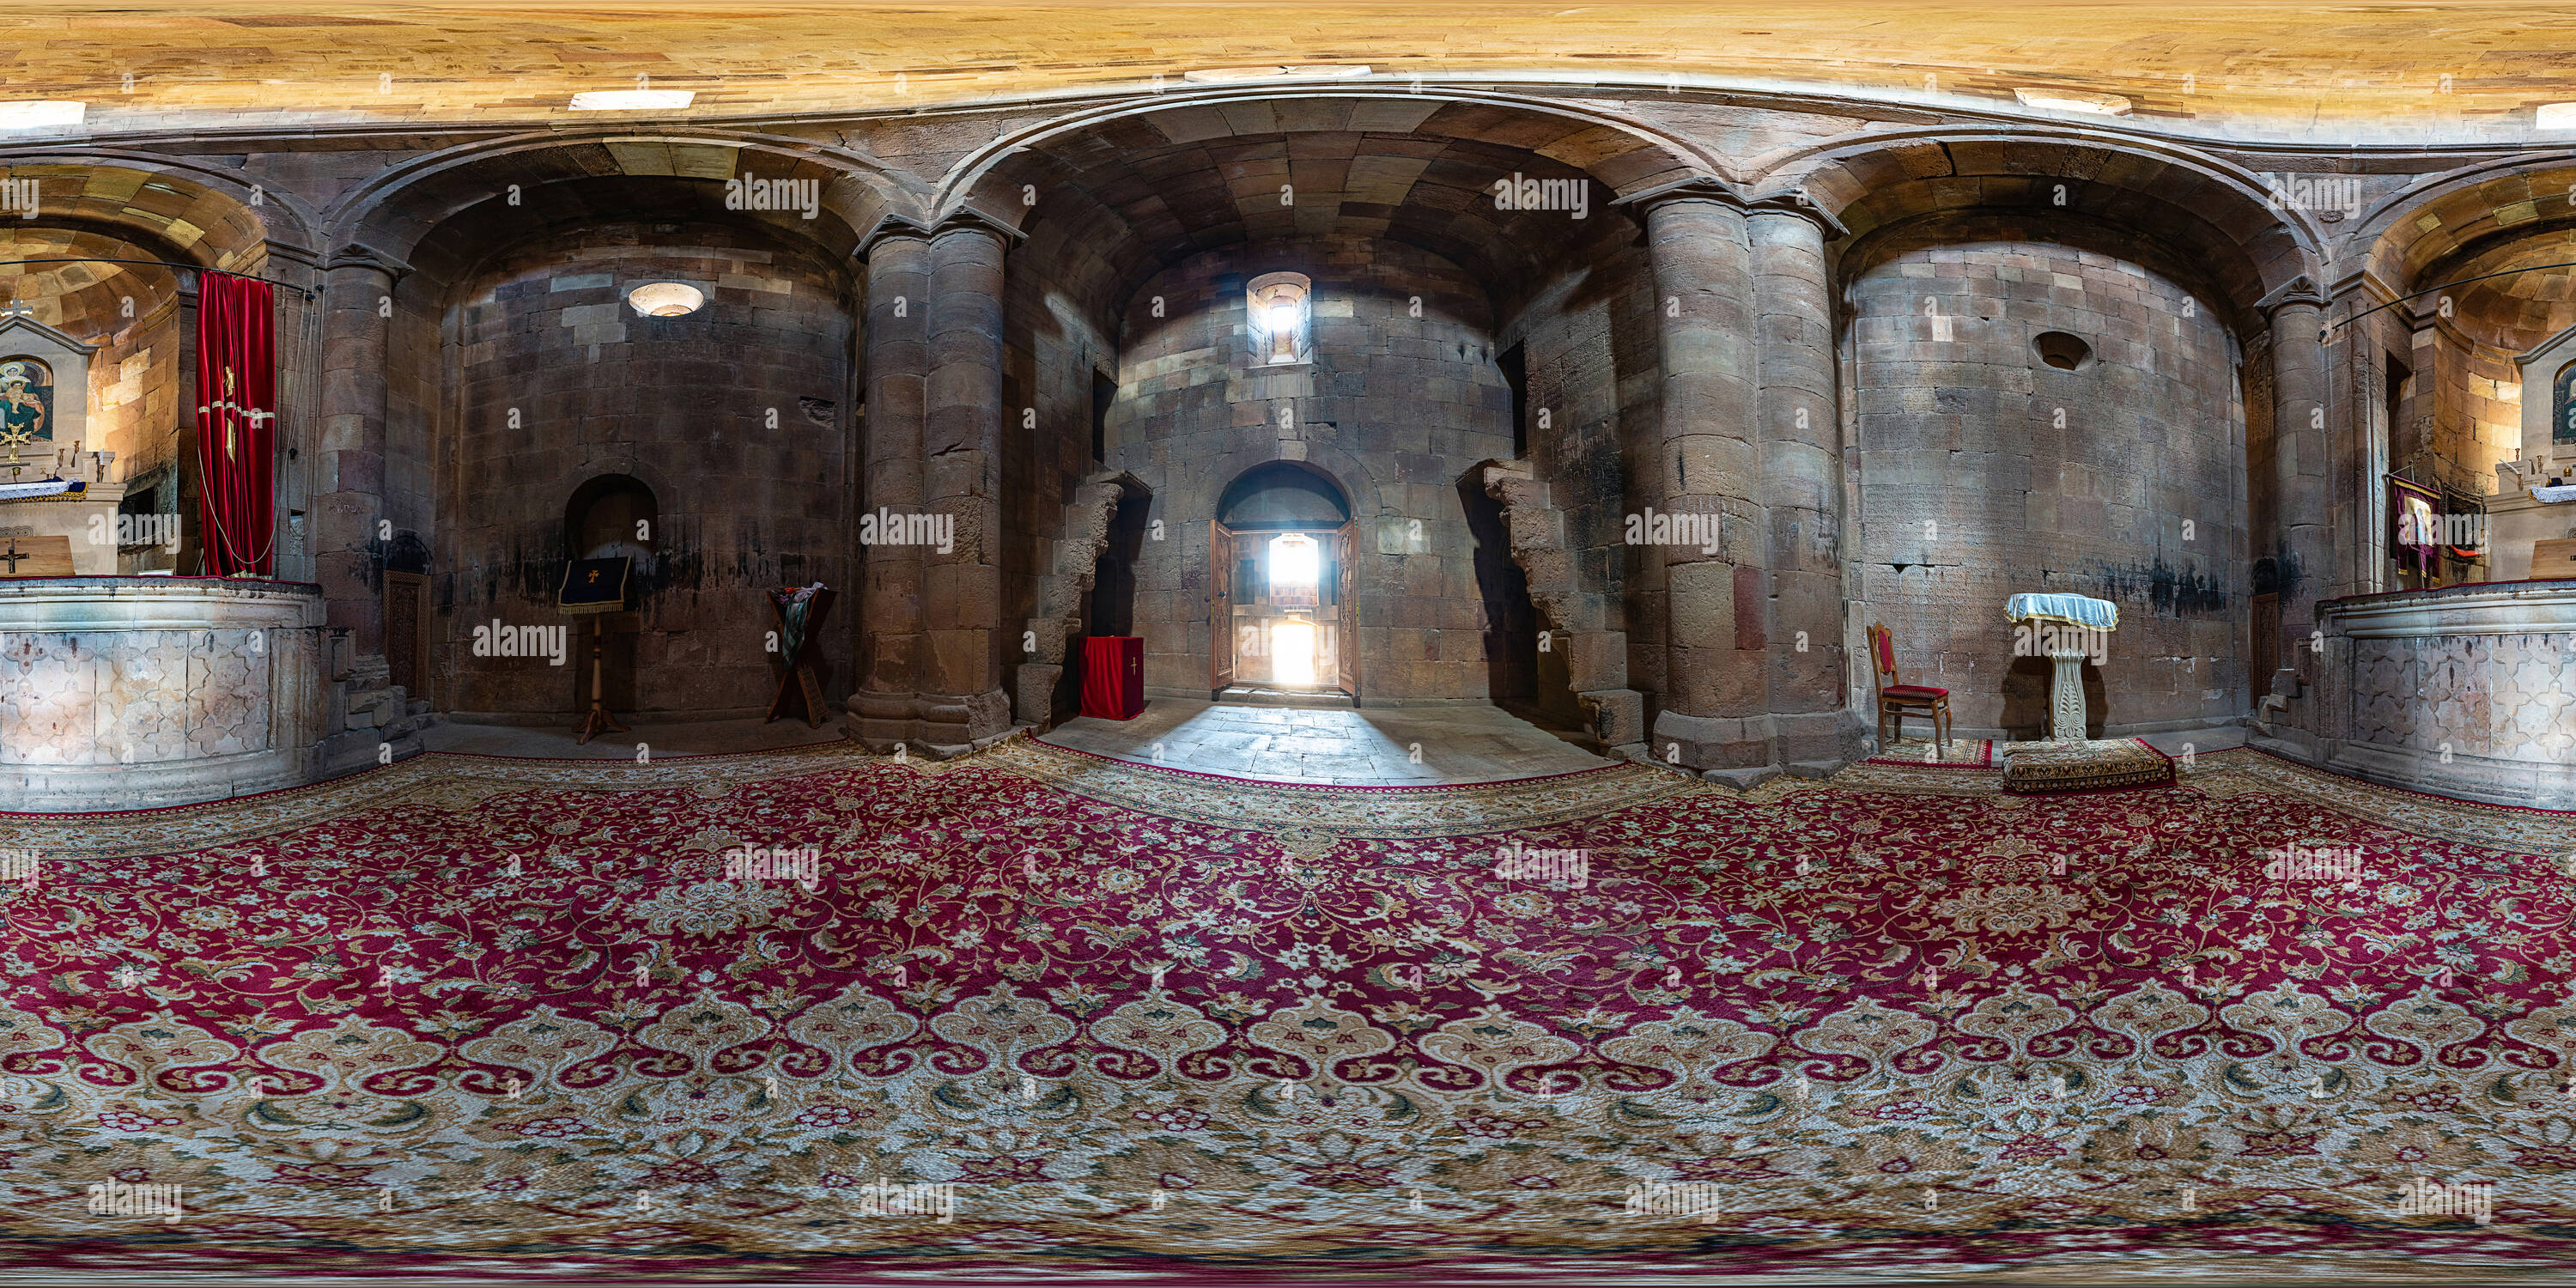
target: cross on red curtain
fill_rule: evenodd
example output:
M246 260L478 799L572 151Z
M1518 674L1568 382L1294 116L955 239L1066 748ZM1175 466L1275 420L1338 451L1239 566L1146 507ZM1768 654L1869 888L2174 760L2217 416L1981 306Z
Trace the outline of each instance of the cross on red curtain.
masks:
M201 273L198 348L198 452L201 475L201 542L208 576L269 575L273 573L274 515L272 464L275 412L274 296L268 283L214 272Z

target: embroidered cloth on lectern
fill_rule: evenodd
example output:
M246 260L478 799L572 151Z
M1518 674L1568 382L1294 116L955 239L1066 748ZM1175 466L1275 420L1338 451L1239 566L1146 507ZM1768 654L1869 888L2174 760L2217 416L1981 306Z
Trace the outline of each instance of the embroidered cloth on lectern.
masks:
M2013 620L2039 619L2057 621L2098 630L2115 630L2117 626L2117 607L2111 602L2078 595L2025 593L2012 595L2007 602L2007 617Z
M2543 502L2561 502L2576 501L2576 485L2566 485L2555 487L2533 487L2529 489L2534 498Z

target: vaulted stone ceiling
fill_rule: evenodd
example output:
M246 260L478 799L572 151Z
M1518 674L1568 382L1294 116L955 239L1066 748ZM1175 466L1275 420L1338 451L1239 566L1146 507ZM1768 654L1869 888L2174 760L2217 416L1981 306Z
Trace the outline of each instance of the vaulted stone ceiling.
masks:
M976 190L988 209L1011 210L1023 182L1050 198L1025 227L1034 237L1058 237L1075 278L1109 299L1187 254L1220 246L1288 237L1387 237L1441 255L1508 296L1554 257L1593 237L1636 236L1636 227L1606 205L1614 191L1687 172L1672 152L1577 119L1489 106L1394 98L1245 102L1140 113L1070 131L1015 155L986 175ZM1596 178L1583 212L1498 210L1491 187L1499 178L1575 179Z
M2445 280L2488 277L2456 289L2456 302L2451 314L2468 333L2509 354L2526 353L2576 323L2576 275L2564 270L2536 272L2523 270L2576 264L2576 229L2560 228L2537 233L2445 267ZM2439 299L2423 302L2439 312ZM2510 276L2486 277L2511 272Z
M0 222L0 290L15 304L23 304L35 319L88 343L98 343L152 316L178 294L177 275L163 268L116 262L154 259L153 253L117 238L92 232L40 227L12 227Z
M2497 0L2080 4L2059 0L1928 0L1908 5L1727 0L1438 4L1017 3L979 0L900 5L686 3L640 7L257 1L160 9L21 2L0 12L1 98L78 98L90 103L89 131L603 121L618 114L568 111L573 91L651 86L696 91L692 107L650 116L713 120L898 109L1136 86L1156 73L1277 64L1366 64L1385 77L1576 79L1636 87L1745 88L1911 97L1931 106L2048 117L2015 104L2016 86L2120 94L2135 102L2134 124L2199 133L2418 142L2531 137L2534 106L2569 96L2576 10Z

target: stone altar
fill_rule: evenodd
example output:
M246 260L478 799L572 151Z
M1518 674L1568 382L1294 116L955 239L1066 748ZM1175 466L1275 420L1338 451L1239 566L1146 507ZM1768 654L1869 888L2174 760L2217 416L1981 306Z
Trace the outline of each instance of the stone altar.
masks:
M2576 810L2576 579L2473 584L2342 598L2318 604L2323 656L2315 665L2323 766L2394 785L2501 804Z
M318 749L330 710L322 590L311 584L233 579L103 576L0 580L0 808L29 812L138 808L216 799L300 784L319 774Z
M2533 494L2551 477L2576 478L2576 450L2552 458L2547 452L2497 464L2498 488L2486 503L2489 522L2487 579L2493 583L2530 579L2535 545L2540 541L2576 537L2576 501L2544 501Z
M117 521L119 504L125 495L125 484L109 480L116 453L39 443L36 450L22 450L14 465L0 452L0 483L31 483L53 478L85 484L83 492L50 496L0 500L0 537L68 536L75 576L104 576L118 573L121 536Z

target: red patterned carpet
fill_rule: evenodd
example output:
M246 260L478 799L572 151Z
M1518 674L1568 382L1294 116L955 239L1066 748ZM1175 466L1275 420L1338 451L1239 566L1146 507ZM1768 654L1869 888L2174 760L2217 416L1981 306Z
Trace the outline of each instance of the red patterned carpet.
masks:
M2226 752L2186 786L2097 797L2009 798L1852 774L1740 796L1631 766L1520 787L1271 798L1017 744L936 774L836 750L632 767L431 757L315 790L110 822L0 819L0 843L44 850L42 879L0 894L0 1263L30 1271L930 1279L981 1277L1584 1277L2217 1278L2252 1267L2287 1277L2556 1281L2576 1241L2576 1100L2560 1091L2576 1029L2570 879L2546 853L2576 847L2571 819L2400 799ZM182 1185L180 1219L89 1211L92 1185ZM2492 1224L2401 1197L2418 1176L2490 1197Z

